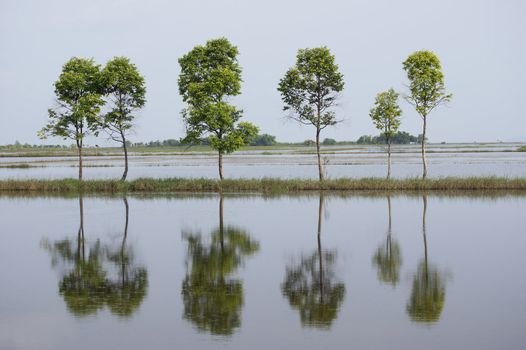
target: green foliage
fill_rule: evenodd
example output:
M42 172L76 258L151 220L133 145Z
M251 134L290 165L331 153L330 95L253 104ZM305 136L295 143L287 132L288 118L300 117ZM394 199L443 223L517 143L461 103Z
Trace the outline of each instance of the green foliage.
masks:
M337 143L338 142L334 139L330 138L325 138L322 143L325 145L336 145Z
M406 72L410 83L409 87L410 93L405 99L414 106L419 114L424 118L436 107L447 102L452 98L451 94L445 92L444 77L439 59L433 52L424 50L418 51L410 55L403 63L403 67Z
M421 134L419 137L410 134L404 131L397 131L391 135L391 140L390 138L391 143L396 144L405 144L416 143L420 141ZM381 135L376 136L364 135L359 138L356 142L358 144L385 144L387 140L383 133L379 134Z
M309 49L298 49L296 65L287 71L285 75L279 82L278 91L281 93L282 99L285 105L283 109L292 111L291 118L303 124L311 124L321 129L338 123L335 114L331 109L336 103L338 93L342 91L344 87L343 75L339 72L334 57L326 47Z
M128 130L132 128L134 117L133 113L144 106L146 101L145 98L146 91L144 79L135 65L131 63L129 59L125 57L116 57L109 61L101 72L100 79L103 91L108 98L109 109L104 115L102 122L102 126L110 135L114 140L122 143L125 142L121 134L125 135Z
M400 125L400 117L402 112L397 102L399 94L397 93L392 88L387 91L379 93L376 97L374 106L370 111L370 116L374 123L377 129L381 130L384 137L388 139L395 135Z
M526 152L526 146L523 146L519 148L516 150L519 152Z
M63 66L59 79L54 83L58 107L48 110L49 118L49 123L38 133L41 138L45 138L48 136L57 136L62 138L76 140L77 146L82 147L82 141L90 132L97 135L99 122L98 117L100 109L104 102L101 96L100 75L100 67L95 63L93 59L88 59L73 57Z
M228 154L251 142L258 133L258 128L247 122L238 122L243 112L227 102L228 97L240 95L241 79L241 68L237 62L238 49L225 38L208 41L205 46L197 46L178 60L182 70L179 76L179 91L184 101L188 106L182 113L187 132L183 142L193 144L198 144L203 136L207 136L211 146L221 154Z
M261 134L256 136L254 140L249 144L252 146L271 146L276 144L276 137L272 135L266 134Z

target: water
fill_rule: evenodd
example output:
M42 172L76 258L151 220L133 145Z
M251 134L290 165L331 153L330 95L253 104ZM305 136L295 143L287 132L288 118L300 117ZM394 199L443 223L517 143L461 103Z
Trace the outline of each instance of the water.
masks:
M495 144L487 146L468 145L433 145L428 148L429 177L461 176L489 176L526 177L526 152L508 152L518 148L521 144ZM302 152L312 152L312 147L264 152L260 151L251 151L237 152L224 158L224 175L229 178L257 178L268 177L291 178L309 178L314 179L318 178L317 161L315 154L302 154ZM218 178L217 155L213 153L193 153L195 154L145 155L131 155L130 161L129 179L144 177L162 178L173 177L198 178ZM324 150L330 153L323 155L327 176L331 178L346 177L358 178L375 176L383 178L386 174L386 155L382 146L358 146L325 146ZM78 176L77 159L73 157L0 158L0 179L61 178ZM422 168L418 145L393 146L397 153L393 154L392 176L398 178L421 176ZM123 171L123 160L119 157L85 157L84 177L88 179L97 179L120 178ZM36 167L22 169L4 167L12 164L28 164ZM474 149L480 152L465 153Z
M285 196L281 197L200 195L108 197L0 197L2 228L0 236L0 349L270 349L333 349L338 348L403 349L520 349L526 341L526 281L524 276L526 233L524 227L525 193L478 195L335 195Z

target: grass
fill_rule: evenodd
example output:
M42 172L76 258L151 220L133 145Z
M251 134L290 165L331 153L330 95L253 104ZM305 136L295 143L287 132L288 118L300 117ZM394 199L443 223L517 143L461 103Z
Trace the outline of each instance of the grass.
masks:
M523 146L519 148L516 150L519 152L526 152L526 146Z
M457 178L449 177L445 178L424 180L415 178L388 180L381 178L369 178L355 179L343 178L326 180L322 182L315 180L264 178L260 179L227 179L222 181L211 179L192 179L178 178L162 179L144 178L124 182L116 180L86 180L81 183L74 179L46 180L6 180L0 181L0 193L37 193L68 193L82 191L86 193L171 193L194 192L257 193L269 194L292 193L315 191L391 191L395 192L414 191L476 191L499 190L526 190L526 178L471 177L467 178Z

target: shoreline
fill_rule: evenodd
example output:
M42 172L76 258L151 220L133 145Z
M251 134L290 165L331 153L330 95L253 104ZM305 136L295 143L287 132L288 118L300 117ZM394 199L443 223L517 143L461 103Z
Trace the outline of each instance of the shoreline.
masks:
M317 180L268 178L258 179L226 179L222 181L215 179L201 178L197 179L183 178L169 178L165 179L143 178L128 181L112 180L85 180L81 182L75 179L54 179L0 180L0 193L74 193L78 192L91 193L179 193L187 192L204 193L260 193L267 194L275 193L279 194L321 191L335 192L376 191L406 192L411 191L513 191L526 191L526 177L511 178L499 177L446 177L442 178L423 180L419 178L394 179L388 180L384 178L364 178L356 179L346 178L328 179L321 182Z

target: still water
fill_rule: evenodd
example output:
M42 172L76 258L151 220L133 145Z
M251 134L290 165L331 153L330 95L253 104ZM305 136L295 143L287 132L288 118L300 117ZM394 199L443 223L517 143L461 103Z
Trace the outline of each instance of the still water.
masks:
M317 195L284 197L197 195L161 197L0 197L1 227L0 242L0 349L270 349L335 349L346 348L373 349L521 349L526 342L525 224L526 193L446 196L432 193L408 195Z

